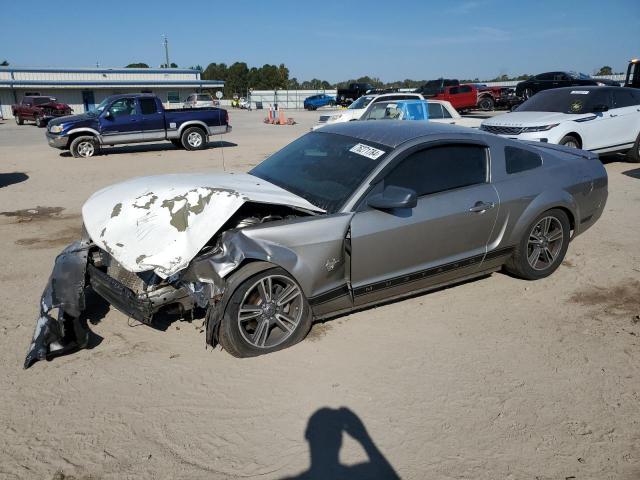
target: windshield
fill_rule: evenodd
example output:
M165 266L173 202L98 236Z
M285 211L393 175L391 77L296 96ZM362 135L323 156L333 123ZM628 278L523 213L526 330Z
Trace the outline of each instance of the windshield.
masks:
M364 96L359 98L348 107L348 109L365 109L374 98L373 96Z
M571 89L555 89L539 92L528 100L517 107L516 112L534 111L537 112L555 112L571 114L579 114L592 112L595 105L604 105L609 106L609 90L595 89L587 90L576 87Z
M52 102L55 100L52 98L46 97L42 97L40 98L35 98L34 100L34 104L36 105L40 105Z
M575 79L586 80L590 80L591 78L590 76L583 73L582 73L571 71L572 72L568 72L569 76L570 76Z
M313 132L303 136L269 157L248 173L272 183L305 199L314 205L332 213L337 212L363 181L384 158L391 148L370 142L364 142L354 138L341 135Z
M95 109L95 111L100 112L101 112L106 108L109 103L109 98L105 98Z
M197 96L197 101L212 101L212 97L209 95L204 94L200 94L198 95Z

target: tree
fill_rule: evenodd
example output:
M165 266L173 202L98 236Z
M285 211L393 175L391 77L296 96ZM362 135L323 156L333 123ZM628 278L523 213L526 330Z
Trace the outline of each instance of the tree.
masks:
M129 64L124 68L150 68L148 64L140 62L141 63L133 63Z
M600 70L595 74L598 75L613 75L612 67L608 66L604 66L600 68Z
M171 62L169 67L165 64L161 64L160 67L161 68L178 68L178 65L176 63L172 62Z
M201 65L197 64L198 65L192 66L190 68L191 70L195 70L201 72L203 71L203 69Z
M0 63L0 66L9 66L9 63L6 59L1 62L3 63Z

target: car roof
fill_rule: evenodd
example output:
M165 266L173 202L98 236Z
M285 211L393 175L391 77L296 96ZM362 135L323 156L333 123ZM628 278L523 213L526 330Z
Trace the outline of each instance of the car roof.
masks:
M332 124L325 125L318 133L326 133L343 135L355 138L360 140L373 142L394 148L406 142L419 137L430 136L436 136L444 134L463 134L467 137L470 133L479 136L490 136L483 132L453 125L425 122L416 122L396 120L382 120L378 121L357 121Z
M574 90L587 91L620 91L620 89L625 87L607 86L586 85L588 86L577 85L579 86L562 87L545 90L538 92L538 94L546 92L561 91L570 91Z
M115 94L108 97L112 99L112 100L116 100L122 98L128 98L133 97L137 98L142 97L151 97L155 98L156 96L155 94L149 93L131 93L119 94Z

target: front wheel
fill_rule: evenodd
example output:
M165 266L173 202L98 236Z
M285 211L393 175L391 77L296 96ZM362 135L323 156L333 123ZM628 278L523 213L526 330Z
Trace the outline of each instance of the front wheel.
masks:
M44 126L44 122L41 116L36 116L34 120L35 120L35 125L39 128L45 127Z
M579 141L573 136L569 135L568 135L564 137L559 141L559 145L562 145L570 148L574 148L578 149L581 148Z
M570 238L570 224L568 216L563 210L553 209L539 215L528 227L516 248L512 257L505 266L509 272L523 279L534 280L545 278L555 271L561 263L566 253Z
M628 151L626 156L628 161L634 163L640 163L640 134L639 134L631 150Z
M181 137L181 143L183 147L187 150L199 150L205 148L207 142L207 138L202 128L196 127L188 127L183 133Z
M484 96L486 97L482 97L478 103L478 106L481 110L486 111L490 111L494 110L495 104L493 98L489 96Z
M97 154L99 150L99 146L97 141L95 137L89 136L79 136L72 141L70 146L70 150L73 156L77 158L88 158L92 157Z
M23 125L24 121L20 115L16 114L15 116L15 120L17 125Z
M276 267L256 274L243 281L231 296L223 317L219 337L221 346L233 356L242 358L260 355L283 349L300 342L307 334L311 328L312 318L311 310L305 296L297 282L283 269Z

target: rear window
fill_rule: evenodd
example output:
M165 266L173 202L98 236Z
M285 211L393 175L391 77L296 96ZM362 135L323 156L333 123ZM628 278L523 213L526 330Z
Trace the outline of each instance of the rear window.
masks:
M543 164L540 155L530 151L515 147L507 146L504 151L505 157L506 172L509 174L513 174L537 168Z
M157 106L154 98L140 98L139 101L142 114L145 115L157 113Z
M200 94L198 95L197 96L197 101L212 101L212 97L209 95L204 94Z
M602 87L587 89L584 87L577 86L569 88L546 90L538 93L517 107L516 111L555 112L570 114L582 114L592 112L595 106L604 105L611 108L610 94L610 90Z

